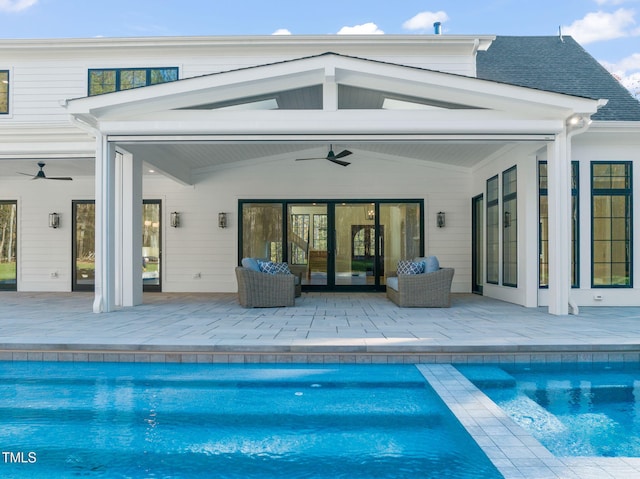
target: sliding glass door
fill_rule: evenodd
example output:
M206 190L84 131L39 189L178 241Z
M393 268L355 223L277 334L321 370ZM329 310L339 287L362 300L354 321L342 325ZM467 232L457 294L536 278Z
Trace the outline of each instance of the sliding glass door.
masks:
M72 291L93 291L95 287L95 200L77 200L72 202L73 226L72 250L73 254L72 273ZM161 200L143 200L142 252L143 260L141 266L141 271L144 291L161 291L161 229Z
M17 201L0 201L0 290L8 290L15 291L17 288Z
M240 200L239 208L241 217L240 246L240 257L264 258L273 261L287 261L293 273L300 276L303 288L308 291L341 290L384 290L385 272L395 270L398 260L420 256L423 250L422 201L372 201L368 200L348 201L245 201Z

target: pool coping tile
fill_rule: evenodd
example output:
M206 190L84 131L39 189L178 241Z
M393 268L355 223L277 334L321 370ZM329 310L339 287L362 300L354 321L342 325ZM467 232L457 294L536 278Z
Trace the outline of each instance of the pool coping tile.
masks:
M507 479L547 479L566 478L584 479L592 477L596 479L629 479L629 477L640 477L640 458L559 457L555 456L527 431L516 423L497 405L451 364L416 364L417 368L502 475Z

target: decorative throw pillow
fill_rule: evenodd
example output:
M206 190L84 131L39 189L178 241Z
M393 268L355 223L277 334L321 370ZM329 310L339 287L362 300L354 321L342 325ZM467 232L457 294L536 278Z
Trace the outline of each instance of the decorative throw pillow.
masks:
M419 274L423 273L424 269L424 262L415 262L408 260L402 260L398 262L397 273L399 275L410 275Z
M259 267L262 272L270 274L291 274L289 268L288 263L272 262L270 261L266 262L258 260Z

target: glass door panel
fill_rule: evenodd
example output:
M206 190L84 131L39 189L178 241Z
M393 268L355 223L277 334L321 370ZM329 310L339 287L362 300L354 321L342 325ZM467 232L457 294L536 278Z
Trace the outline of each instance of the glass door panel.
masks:
M379 245L380 252L378 262L379 266L376 270L379 280L379 284L385 284L385 272L395 271L399 260L409 260L420 256L422 239L421 230L421 203L379 203L379 230L380 234Z
M250 257L255 258L268 259L275 262L279 262L283 261L282 241L283 241L283 203L244 203L242 206L242 258Z
M291 271L295 274L300 275L303 285L328 285L328 217L326 204L305 203L303 204L289 204L287 212L288 220L288 238L287 242L288 248L288 261Z
M334 277L336 286L358 286L375 285L375 277L377 246L377 238L375 220L375 205L368 203L362 203L352 204L343 203L335 205L334 226L334 246L335 255L334 262L335 270Z
M15 291L17 288L17 201L0 201L0 290L10 290Z
M72 247L73 255L73 276L72 291L93 291L95 284L95 203L92 199L85 201L72 201L73 217L73 243Z
M144 291L161 291L161 205L160 200L143 200L143 227L142 254L143 260L142 269L143 287Z

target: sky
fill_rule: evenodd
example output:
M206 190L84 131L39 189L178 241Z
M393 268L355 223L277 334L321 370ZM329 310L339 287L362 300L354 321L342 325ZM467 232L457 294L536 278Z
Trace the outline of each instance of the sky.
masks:
M433 22L441 22L443 35L523 35L527 36L570 35L624 84L640 100L640 0L438 0L161 0L0 0L0 39L53 38L228 35L397 34L434 34Z

